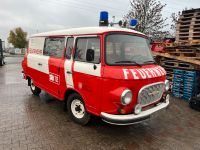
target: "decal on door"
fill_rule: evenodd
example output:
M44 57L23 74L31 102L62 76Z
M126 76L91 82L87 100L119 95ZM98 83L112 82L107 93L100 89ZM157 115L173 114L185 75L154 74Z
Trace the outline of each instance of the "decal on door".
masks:
M42 55L43 51L44 50L36 49L29 48L28 53L34 54L38 54Z
M145 79L159 77L165 75L166 75L166 71L161 67L160 66L158 67L152 68L136 69L122 69L124 74L124 78L127 79Z
M49 81L58 85L60 85L60 76L58 75L53 73L49 73Z

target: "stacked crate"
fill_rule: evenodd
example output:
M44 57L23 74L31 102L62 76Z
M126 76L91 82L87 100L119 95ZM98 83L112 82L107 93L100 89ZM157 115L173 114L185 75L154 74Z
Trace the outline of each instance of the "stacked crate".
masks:
M174 75L173 82L172 93L175 97L182 98L186 100L189 100L191 97L196 96L199 91L198 90L198 82L199 76L197 71L188 71L176 69L174 69Z
M174 74L173 81L172 92L173 96L180 98L184 97L183 96L183 81L184 71L182 70L174 69Z
M190 9L192 10L187 10L183 11L181 16L180 17L176 26L176 41L189 40L200 40L200 9Z
M186 99L187 100L194 96L196 96L198 92L198 73L195 71L185 71L184 76L184 86L183 99Z

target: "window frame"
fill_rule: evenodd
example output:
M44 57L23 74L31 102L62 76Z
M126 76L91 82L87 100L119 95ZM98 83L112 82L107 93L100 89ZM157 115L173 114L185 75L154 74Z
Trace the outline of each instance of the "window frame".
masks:
M88 35L90 36L78 36L75 38L74 51L73 57L74 61L82 62L87 63L88 63L92 64L90 63L94 64L101 64L101 60L102 62L101 57L101 53L102 49L101 42L101 37L98 35L90 35L92 36ZM98 63L96 62L89 62L85 60L86 61L81 60L77 60L75 57L76 53L76 48L78 40L79 39L89 39L90 38L95 38L99 39L100 50L99 54L100 52L99 61Z
M65 43L66 39L64 36L54 36L56 37L52 36L47 36L49 37L45 37L45 39L43 51L43 56L48 56L54 58L59 58L57 59L63 58L65 52L66 44L65 45L66 41ZM60 57L48 55L45 55L44 52L46 45L46 41L47 39L51 39L52 38L63 38L64 40L64 47L62 51L62 55Z

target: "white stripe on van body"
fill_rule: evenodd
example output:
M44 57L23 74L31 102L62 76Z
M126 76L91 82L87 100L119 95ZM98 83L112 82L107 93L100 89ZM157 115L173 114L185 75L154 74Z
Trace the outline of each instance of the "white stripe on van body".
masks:
M74 64L74 71L77 72L83 73L86 74L95 76L100 77L101 77L101 64L97 64L85 62L75 61ZM96 65L96 69L94 69L94 65Z
M49 56L46 56L34 54L28 54L27 59L27 63L28 67L29 67L36 70L44 73L49 74L49 66L48 62L49 60Z
M68 88L74 88L73 77L73 75L69 73L66 72L71 72L72 74L72 63L73 63L72 59L68 60L69 59L66 59L64 64L64 68L65 72L64 70L66 84Z

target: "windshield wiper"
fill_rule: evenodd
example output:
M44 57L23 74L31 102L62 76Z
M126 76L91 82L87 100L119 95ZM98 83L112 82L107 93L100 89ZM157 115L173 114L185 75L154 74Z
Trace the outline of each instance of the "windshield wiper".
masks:
M143 62L143 64L156 64L156 62L152 60L148 61Z
M114 63L133 63L137 65L142 66L142 64L138 63L135 61L117 61Z

